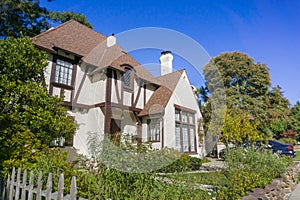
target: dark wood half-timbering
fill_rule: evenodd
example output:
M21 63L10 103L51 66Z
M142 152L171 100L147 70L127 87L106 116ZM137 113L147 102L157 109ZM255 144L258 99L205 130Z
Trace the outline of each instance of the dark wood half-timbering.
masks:
M133 107L136 107L140 97L141 90L141 86L139 86L138 91L133 104Z
M137 121L137 132L138 136L137 141L139 146L141 145L142 141L142 120L139 116L138 118L138 113L140 112L135 111L133 112L135 117Z
M146 99L146 84L143 85L144 91L143 90L144 94L144 106L145 106L147 102Z
M104 130L105 134L106 134L110 133L111 125L112 109L111 103L111 99L112 81L112 69L108 68L107 71L106 91L105 102L105 115Z

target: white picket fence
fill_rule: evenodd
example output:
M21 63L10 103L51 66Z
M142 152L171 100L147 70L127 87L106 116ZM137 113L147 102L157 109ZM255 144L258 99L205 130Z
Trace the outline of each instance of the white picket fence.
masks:
M24 170L22 178L21 177L21 171L19 167L17 174L15 168L13 168L12 174L8 174L8 177L6 183L0 180L0 195L0 199L7 200L33 200L33 198L36 200L77 200L85 200L87 199L77 197L76 180L75 176L72 177L70 189L70 194L64 195L64 175L60 174L58 186L58 191L53 191L52 186L53 181L52 180L52 173L48 174L46 189L44 191L43 188L42 174L40 171L37 181L37 186L34 186L34 177L33 172L30 172L29 182L27 182L27 170ZM2 192L1 190L2 187Z

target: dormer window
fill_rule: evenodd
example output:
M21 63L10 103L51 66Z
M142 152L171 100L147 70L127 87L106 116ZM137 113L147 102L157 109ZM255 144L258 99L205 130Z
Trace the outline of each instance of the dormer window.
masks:
M123 76L123 78L124 86L128 88L131 88L132 84L132 70L129 68L125 68L125 72Z
M72 81L73 65L72 63L59 59L57 59L56 64L55 71L54 82L57 83L71 86L72 85Z

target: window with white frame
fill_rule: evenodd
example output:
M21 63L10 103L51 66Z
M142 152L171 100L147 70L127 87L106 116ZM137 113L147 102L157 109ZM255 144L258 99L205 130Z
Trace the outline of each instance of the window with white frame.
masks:
M147 120L148 128L148 133L147 135L148 141L153 142L158 142L160 141L161 129L161 121L158 117L158 119L151 119Z
M184 109L175 108L175 149L181 152L190 153L196 152L196 148L195 121L195 113L191 111L183 110Z
M72 81L73 65L72 63L59 59L57 59L56 64L55 71L54 82L57 83L58 83L71 86L72 85Z

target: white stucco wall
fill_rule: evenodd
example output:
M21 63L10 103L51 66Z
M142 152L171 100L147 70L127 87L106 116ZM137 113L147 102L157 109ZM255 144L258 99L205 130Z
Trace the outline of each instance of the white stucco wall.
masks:
M114 77L112 80L112 90L111 95L112 93L111 100L114 103L119 103L117 94L118 94L121 101L122 97L122 77L120 73L118 71L117 73L117 77ZM114 80L117 79L117 82ZM118 91L117 89L118 87Z
M87 66L83 64L84 65L78 66L77 67L77 71L75 85L75 90L74 97L78 96L77 103L81 104L90 105L95 105L95 104L104 102L105 100L106 77L105 73L101 72L95 74L91 76L92 75L84 75L94 69L90 68L87 69Z
M151 84L147 84L146 87L146 101L147 103L154 92L155 90L155 86Z
M199 140L197 132L198 128L198 121L201 117L201 114L196 100L188 79L186 73L183 73L170 99L165 109L164 126L164 146L166 146L170 148L175 148L175 109L174 104L176 104L196 111L195 117L196 117L195 121L196 129L195 127L197 153L198 155L202 155L203 148L199 148Z
M49 91L50 80L51 76L52 64L53 56L50 54L48 54L48 64L45 69L44 71L45 81L45 82L47 86L47 90Z
M96 133L100 137L104 135L104 116L100 108L99 107L97 108L92 108L88 110L86 109L78 109L76 108L69 112L71 115L75 117L75 121L77 122L78 126L78 128L75 135L74 136L74 148L76 148L80 154L88 155L89 153L89 144L88 146L89 137L92 133Z

